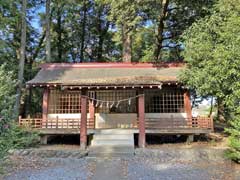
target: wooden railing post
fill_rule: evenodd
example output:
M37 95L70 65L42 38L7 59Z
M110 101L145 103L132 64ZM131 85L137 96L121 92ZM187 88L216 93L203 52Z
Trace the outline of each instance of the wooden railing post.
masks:
M56 118L56 129L58 129L58 115Z
M21 121L22 117L20 115L19 118L19 126L23 125L21 123Z
M34 117L33 120L34 128L38 127L37 126L36 123L36 119Z

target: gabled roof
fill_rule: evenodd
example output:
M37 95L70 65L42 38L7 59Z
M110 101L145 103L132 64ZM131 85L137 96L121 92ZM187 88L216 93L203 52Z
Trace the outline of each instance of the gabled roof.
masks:
M150 85L172 82L177 82L180 71L184 68L184 64L178 63L162 63L158 64L150 63L77 63L73 64L67 63L56 63L54 64L43 64L40 71L38 73L32 80L27 82L27 85L62 85L95 86L118 85L145 85L152 84Z

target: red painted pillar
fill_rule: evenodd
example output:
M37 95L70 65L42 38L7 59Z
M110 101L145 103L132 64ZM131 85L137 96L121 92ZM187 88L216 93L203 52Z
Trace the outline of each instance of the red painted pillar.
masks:
M89 101L89 110L90 118L89 116L90 120L89 124L90 122L90 128L93 127L91 128L95 128L95 109L94 102L93 101Z
M42 128L46 128L47 126L48 112L49 96L49 89L47 88L45 88L43 94L42 110Z
M139 125L138 123L139 133L138 144L140 148L144 148L145 146L146 137L145 132L145 110L144 103L145 105L144 95L142 95L138 97L138 115Z
M81 119L80 134L80 144L81 148L85 149L87 145L87 100L86 93L84 92L82 92L81 101Z
M190 126L191 128L192 124L192 112L191 105L190 92L188 91L187 90L184 94L184 108L187 115L188 122L188 126Z

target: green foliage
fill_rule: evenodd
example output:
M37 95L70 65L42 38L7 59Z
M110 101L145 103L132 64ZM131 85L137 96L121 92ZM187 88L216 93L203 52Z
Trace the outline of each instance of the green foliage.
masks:
M21 128L14 123L12 123L8 125L8 129L1 134L0 137L0 159L4 157L10 149L18 149L32 147L36 146L39 142L39 138L38 133Z
M133 61L153 61L153 47L155 43L157 25L160 11L162 7L160 1L150 0L134 0L130 1L126 0L119 1L107 0L86 0L82 1L74 0L65 1L61 0L51 0L51 40L52 62L71 62L90 61L94 62L98 61L102 62L107 61L120 61L122 46L122 24L126 26L127 32L134 36L132 44L133 46ZM168 15L165 20L163 49L162 56L165 61L173 61L181 59L180 52L182 51L181 42L181 35L183 31L199 18L206 15L214 0L204 0L198 1L186 0L182 1L178 0L171 1L168 10ZM19 54L20 34L21 27L20 18L20 13L21 1L8 0L0 3L0 18L1 22L0 29L3 34L0 38L0 62L4 62L7 58L16 75ZM31 69L33 62L45 61L45 43L44 39L45 33L45 11L38 9L44 9L45 1L37 0L28 0L27 25L27 47L25 71L25 80L31 79L34 74ZM36 26L38 14L35 13L39 11L40 23ZM134 39L142 39L143 45ZM81 51L83 51L83 59L81 59ZM86 16L83 15L86 8ZM32 23L33 19L36 22Z
M144 1L136 0L131 1L127 0L125 0L117 1L111 0L106 1L108 2L111 8L109 19L114 22L115 22L116 25L121 27L123 24L129 33L133 33L137 26L142 22L143 18L142 9L143 11L144 5ZM121 29L120 32L121 34Z
M14 92L15 88L14 90L15 83L13 80L13 73L10 71L6 70L6 65L1 65L0 68L0 135L7 128L9 122L13 117L13 108L15 99Z
M238 49L240 43L239 34L240 36L239 25L240 21L239 14L239 10L235 6L227 11L220 11L219 9L221 2L216 8L216 9L211 16L203 19L194 24L185 33L184 40L185 38L185 46L184 57L188 64L188 69L184 73L182 77L183 81L195 89L197 89L197 92L202 95L212 95L223 98L227 95L231 94L233 91L232 87L238 84L240 76L239 69L240 71L240 60L239 62L240 55Z
M115 32L115 45L122 45L123 34L129 34L133 36L132 41L132 53L134 62L138 61L143 62L153 61L153 54L154 48L156 41L157 35L156 33L159 22L159 18L162 7L161 6L161 1L149 0L134 0L130 1L126 0L119 1L109 0L102 0L102 2L108 3L110 7L110 12L107 18L113 23ZM161 53L162 61L178 61L182 59L180 52L183 50L182 45L182 40L181 36L182 32L198 19L203 17L209 14L209 9L213 4L215 0L204 0L198 1L186 0L182 1L178 0L173 0L175 1L171 1L167 9L167 15L165 19L164 18L163 40Z
M13 121L13 108L15 100L15 90L14 85L15 87L15 82L13 79L13 74L10 70L9 72L6 65L1 65L0 68L0 159L5 155L9 149L16 148L23 148L35 145L37 142L38 137L36 133L32 133L27 131L27 130L19 128Z
M152 26L149 27L146 27L138 28L133 36L134 41L133 41L132 45L133 51L133 61L139 62L137 61L147 62L151 62L153 58L153 43L150 43L154 41L154 27Z
M212 15L202 19L192 25L184 34L185 46L184 57L187 62L187 68L181 76L181 79L191 88L196 90L199 95L204 96L213 96L222 101L225 107L225 118L231 122L231 127L233 127L227 131L231 134L230 139L230 146L229 157L235 160L239 160L240 156L239 149L240 141L239 143L240 121L239 114L240 110L239 106L240 102L240 53L239 49L240 43L240 32L239 28L240 20L240 9L239 0L220 0L215 6L212 11Z
M226 156L231 159L235 161L240 163L240 115L238 115L235 119L230 122L231 126L231 128L229 128L226 130L229 134L230 132L229 143L230 149L226 151Z
M188 64L188 68L182 76L182 80L197 91L201 95L213 95L219 98L226 98L226 96L230 96L239 86L240 72L240 54L238 50L240 43L240 38L239 40L240 33L239 29L240 17L238 13L240 11L235 6L227 11L219 11L220 3L215 8L212 15L199 21L189 28L185 33L184 40L185 38L185 50L183 54Z

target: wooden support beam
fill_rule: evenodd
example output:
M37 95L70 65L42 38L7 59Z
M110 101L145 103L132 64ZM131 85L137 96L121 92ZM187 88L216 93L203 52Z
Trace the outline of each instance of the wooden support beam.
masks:
M89 119L90 117L90 122L92 122L93 120L94 124L94 130L95 128L95 110L94 101L90 101L89 99L89 112L90 116Z
M40 138L40 144L45 145L47 145L48 141L48 135L42 135Z
M214 132L214 128L213 115L212 117L211 115L210 120L211 131Z
M194 136L195 135L192 134L188 135L187 142L189 144L193 142L194 140Z
M191 104L190 93L191 92L188 91L184 92L184 108L187 115L188 122L188 126L191 127L192 125L192 113Z
M144 103L145 105L144 95L142 95L138 97L138 115L139 125L138 123L139 131L138 144L140 148L144 148L145 146L146 137L144 136L146 136L145 131L145 108Z
M84 96L81 96L81 117L80 134L80 146L82 149L86 149L87 145L87 102L86 91L82 91L82 94L80 94Z
M43 97L42 110L42 127L45 128L47 127L48 111L49 97L49 91L51 91L47 88L45 88L43 93Z

